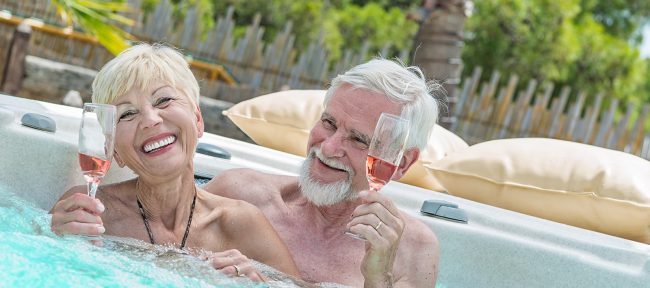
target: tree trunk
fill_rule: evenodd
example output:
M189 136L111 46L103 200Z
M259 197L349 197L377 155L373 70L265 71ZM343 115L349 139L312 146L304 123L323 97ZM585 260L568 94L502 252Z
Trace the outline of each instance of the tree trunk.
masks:
M442 83L447 95L447 101L441 99L443 103L447 102L447 108L441 109L439 123L444 127L448 128L456 121L454 113L454 105L457 100L457 95L462 69L461 53L463 45L463 32L465 20L465 0L424 0L422 10L423 18L413 46L414 55L413 64L420 67L429 79L434 79Z

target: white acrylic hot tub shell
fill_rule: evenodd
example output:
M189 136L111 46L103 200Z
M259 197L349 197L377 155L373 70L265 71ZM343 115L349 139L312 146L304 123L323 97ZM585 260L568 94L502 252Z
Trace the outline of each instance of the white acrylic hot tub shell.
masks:
M392 198L400 208L428 225L438 236L441 250L439 284L445 287L650 287L650 246L493 207L448 195L394 182L386 186L382 192ZM73 185L83 184L77 161L77 133L81 109L0 95L0 184L48 210L60 195ZM296 174L302 158L262 147L206 133L200 141L220 146L234 155L230 161L197 154L194 166L198 175L214 176L225 169L247 167L274 173ZM444 200L455 203L467 212L469 219L468 225L420 215L419 208L426 199ZM34 112L52 117L57 123L57 133L44 132L20 125L20 117L26 112ZM104 182L115 182L135 176L129 169L120 169L114 164Z

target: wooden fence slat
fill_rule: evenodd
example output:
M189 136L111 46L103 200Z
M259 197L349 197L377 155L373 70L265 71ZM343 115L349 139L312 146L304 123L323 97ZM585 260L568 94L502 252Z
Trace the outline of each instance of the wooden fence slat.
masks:
M599 146L607 147L608 140L611 128L613 124L614 118L615 113L618 107L618 99L613 99L610 104L610 107L608 111L604 112L605 113L601 118L599 131L593 144Z
M641 157L645 159L650 159L650 132L643 137L643 142L641 152L639 155Z
M480 78L483 70L479 67L477 67L473 70L472 77L466 78L463 89L459 97L459 103L455 106L456 110L454 115L458 116L458 120L453 122L451 127L452 131L464 131L465 123L467 123L467 119L460 116L464 114L471 109L472 103L471 99L474 99L475 92L480 82Z
M615 149L620 146L620 140L624 138L625 127L626 127L630 119L634 109L634 105L632 103L628 103L626 110L625 117L621 118L617 126L612 133L611 133L607 143L607 148Z
M510 130L517 131L523 129L521 123L524 116L525 118L525 111L527 107L529 107L532 98L535 92L537 85L537 80L531 79L528 83L526 90L518 96L517 100L516 100L514 113L512 121L513 126ZM530 129L529 125L526 129ZM523 133L528 133L528 130Z
M570 88L565 86L562 90L558 102L554 102L554 106L552 112L552 116L550 128L548 135L554 138L560 138L563 132L562 117L563 112L567 103L568 97L571 90Z
M488 114L490 115L486 115L485 119L483 120L485 124L483 137L486 139L493 139L496 137L496 133L498 133L499 128L501 122L495 119L499 112L499 103L504 102L505 95L507 92L507 88L499 88L497 94L497 98L489 98L489 108L495 112ZM498 125L489 125L489 123L494 123Z
M522 123L521 128L522 126L521 132L520 132L518 137L528 137L531 135L528 135L529 128L531 124L534 110L532 107L526 107L526 112L522 121Z
M469 94L470 87L474 84L472 83L473 79L471 78L466 78L462 86L461 92L459 94L457 98L458 100L457 104L454 109L453 115L461 115L463 109L465 105L468 101L465 101L471 96L467 95ZM458 126L463 122L463 119L458 118L457 121L453 121L451 124L450 129L451 131L457 130Z
M530 134L537 136L542 135L542 131L548 131L547 126L549 121L547 118L549 117L547 112L549 108L547 108L551 98L551 96L555 88L555 86L551 81L545 85L544 91L541 97L536 97L534 106L535 108L534 112L532 116L533 117L531 121L533 122Z
M574 136L575 136L574 131L580 118L580 114L586 97L586 93L582 91L578 95L577 102L573 103L570 109L565 130L565 139L572 141L576 140Z
M495 117L493 117L491 121L494 123L503 123L506 115L508 106L512 103L512 100L519 78L517 75L513 74L510 78L506 87L503 93L495 104ZM497 127L500 125L496 125L490 134L492 135L492 138L498 138L497 134L501 127Z
M634 154L639 155L641 147L641 143L644 130L644 126L650 112L650 104L644 104L641 112L635 122L634 126L631 131L631 137L627 143L630 147L630 153Z
M601 92L596 95L596 99L590 111L585 117L587 120L587 126L584 132L580 141L583 143L591 143L592 134L598 117L599 112L601 109L602 102L605 94Z
M505 117L503 121L503 125L501 125L499 131L498 135L496 135L496 139L500 139L505 138L508 134L509 131L508 128L510 125L513 113L513 107L511 106L505 109L507 110Z
M498 82L500 78L500 73L496 70L492 75L489 83L488 83L482 87L482 92L478 98L477 107L470 112L468 119L471 121L478 121L480 124L473 126L475 127L469 126L473 129L468 130L468 135L481 135L477 137L485 137L486 131L486 126L487 119L489 115L488 111L491 106L491 100L498 86Z
M480 107L485 108L488 106L494 94L497 89L499 80L501 75L499 71L495 71L492 75L489 83L484 95L481 95L482 99L480 106Z

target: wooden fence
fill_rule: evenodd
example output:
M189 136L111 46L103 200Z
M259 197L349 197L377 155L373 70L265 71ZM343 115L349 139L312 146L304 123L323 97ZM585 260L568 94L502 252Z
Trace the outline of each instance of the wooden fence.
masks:
M234 24L232 7L225 15L220 17L204 39L199 37L195 21L199 18L196 10L189 10L183 24L174 29L171 6L164 0L147 18L137 10L129 17L136 20L137 24L126 29L140 39L148 41L161 41L180 48L198 64L192 67L201 84L204 95L232 102L239 102L254 96L286 88L299 89L323 89L334 75L379 53L369 50L366 46L358 52L344 51L342 59L337 63L329 65L324 44L319 41L312 43L307 50L300 53L293 48L295 38L292 34L291 23L269 43L262 41L264 30L260 25L260 14L248 28L243 38L235 39L233 35ZM471 144L493 139L516 137L547 137L580 142L624 151L650 159L650 131L644 126L650 110L650 106L636 107L628 103L623 114L619 116L619 102L615 99L605 101L605 94L589 95L579 91L573 94L570 88L562 87L554 98L556 87L549 83L540 88L535 80L527 83L526 89L517 90L519 83L517 75L510 76L508 84L499 86L501 75L495 71L488 82L480 84L481 69L476 69L471 77L464 79L462 90L457 97L458 102L451 112L459 118L450 128ZM30 54L57 61L98 69L113 56L95 42L86 40L82 37L63 36L35 29L29 48ZM63 26L49 1L28 0L24 1L0 0L0 8L24 18L35 17L46 23ZM238 82L238 88L234 89L220 81L215 81L210 67L222 67ZM13 26L4 25L0 20L0 55L6 55L5 45L13 32ZM128 0L132 7L140 7L141 0ZM398 57L406 60L408 52L404 51ZM387 55L389 47L385 47L380 55ZM602 109L608 101L610 106Z
M163 42L182 49L184 53L196 61L210 65L218 65L224 67L237 83L246 87L246 89L232 89L220 81L213 81L210 70L202 69L201 65L193 65L193 70L200 81L203 95L238 102L257 95L288 88L295 89L324 89L333 76L376 55L388 55L391 47L387 46L380 51L369 51L367 44L359 51L343 51L341 60L333 64L328 63L326 49L322 40L311 43L308 48L300 53L294 49L295 37L292 33L292 24L288 23L282 32L277 34L273 41L266 43L262 40L264 29L260 25L262 15L257 15L252 24L247 27L245 35L237 39L234 36L235 22L233 18L234 11L231 7L226 14L219 17L214 27L202 38L195 22L200 18L196 9L189 9L182 23L175 26L172 16L172 7L164 0L146 17L138 11L142 0L128 0L129 4L137 10L127 16L138 24L124 28L140 40L151 42ZM84 41L74 38L45 33L35 32L30 43L30 54L61 62L73 64L97 70L113 56L95 42ZM32 17L40 19L46 23L63 26L49 1L29 0L24 1L0 0L0 10L6 10L17 16L25 18ZM398 55L402 59L406 59L408 51L404 50ZM6 33L7 28L0 28L0 33Z
M552 98L556 91L552 82L540 87L535 80L528 81L525 89L516 90L519 84L517 75L510 76L506 85L499 86L501 76L500 72L494 72L488 82L478 83L482 72L479 67L473 71L472 76L465 79L454 112L458 119L450 129L456 133L471 144L493 139L520 137L541 137L561 139L589 144L624 151L650 160L650 128L646 126L650 110L650 103L639 107L632 104L627 104L623 113L619 112L621 103L616 99L609 99L609 107L605 107L606 94L589 95L580 91L572 93L570 87L561 87L559 94Z

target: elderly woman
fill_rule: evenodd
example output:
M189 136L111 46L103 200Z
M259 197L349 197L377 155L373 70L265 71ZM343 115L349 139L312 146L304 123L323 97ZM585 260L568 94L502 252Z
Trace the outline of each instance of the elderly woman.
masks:
M198 104L199 92L198 84L182 55L174 49L160 45L141 44L126 50L105 65L97 75L93 83L93 102L116 104L118 121L116 129L114 160L120 167L127 166L137 174L137 178L123 182L99 187L95 200L86 195L84 186L73 187L62 196L52 209L52 230L58 234L100 235L104 234L135 238L155 244L173 245L179 248L214 251L211 258L213 267L228 275L245 276L258 281L264 280L246 256L292 275L298 275L297 269L286 247L259 209L248 203L214 195L196 186L194 181L193 158L198 139L202 136L204 125Z

